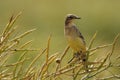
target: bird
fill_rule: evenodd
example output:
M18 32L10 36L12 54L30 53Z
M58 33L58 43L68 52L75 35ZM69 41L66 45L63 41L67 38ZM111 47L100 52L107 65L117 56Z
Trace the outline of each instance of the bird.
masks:
M74 20L77 19L81 19L81 17L79 17L73 14L67 14L67 15L65 19L64 34L67 40L68 44L73 50L74 54L73 53L73 57L68 63L70 62L75 58L79 59L77 60L82 60L84 63L86 60L86 45L85 40L83 36L77 26L75 25Z

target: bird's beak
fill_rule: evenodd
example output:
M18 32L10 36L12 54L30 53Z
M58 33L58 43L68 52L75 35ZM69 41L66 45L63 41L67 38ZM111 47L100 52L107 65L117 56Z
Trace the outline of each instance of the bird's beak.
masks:
M81 19L81 17L76 16L75 20L76 19Z

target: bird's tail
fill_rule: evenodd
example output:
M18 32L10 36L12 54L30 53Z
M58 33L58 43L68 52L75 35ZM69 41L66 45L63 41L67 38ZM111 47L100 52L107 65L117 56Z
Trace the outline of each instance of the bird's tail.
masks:
M77 52L76 55L75 53L73 57L77 58L77 60L82 62L84 66L86 72L90 71L88 69L88 64L87 57L86 53L81 52Z
M88 66L87 55L85 53L81 55L82 62L84 66L86 72L88 72L89 71Z

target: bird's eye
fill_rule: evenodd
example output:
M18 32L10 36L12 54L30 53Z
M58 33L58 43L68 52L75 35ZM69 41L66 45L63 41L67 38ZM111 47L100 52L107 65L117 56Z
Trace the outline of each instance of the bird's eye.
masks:
M69 19L73 19L72 15L71 17L70 15Z
M72 16L68 17L71 18L72 18Z

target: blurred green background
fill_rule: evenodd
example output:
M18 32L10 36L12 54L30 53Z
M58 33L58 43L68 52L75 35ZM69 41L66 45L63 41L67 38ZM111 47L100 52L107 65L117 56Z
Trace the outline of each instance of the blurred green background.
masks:
M32 49L40 48L44 49L46 47L47 41L49 35L52 34L52 37L50 47L50 53L63 52L67 44L66 40L64 36L64 26L65 16L70 13L73 14L75 14L81 17L83 19L79 20L75 21L75 22L85 38L88 47L88 43L89 43L92 36L97 30L98 32L97 38L94 44L94 46L97 46L102 44L111 43L116 35L119 33L120 33L120 0L0 0L0 34L7 23L11 15L16 14L21 11L22 11L22 14L15 25L19 26L19 28L17 30L15 35L18 34L22 33L30 29L36 28L36 31L35 31L31 34L27 36L26 37L23 41L24 42L29 40L33 40L33 42L31 46ZM98 54L97 53L99 59L99 57L104 57L108 51L108 49L105 49L105 52L104 50ZM120 46L118 43L118 48L115 55L118 55L120 52L119 48L120 48ZM14 62L20 56L14 56L10 58L13 59ZM67 61L64 60L65 64L71 58L69 57L64 56ZM38 64L42 63L44 60L43 58L43 61L39 61ZM32 57L36 56L33 54L29 56ZM93 59L97 58L93 56ZM54 67L55 65L51 66ZM70 53L72 52L70 51L69 51ZM119 42L120 44L120 39ZM35 52L30 52L33 53ZM102 53L103 55L100 54ZM68 55L71 56L73 55ZM113 57L115 60L114 56Z
M33 32L33 33L26 37L26 40L33 40L33 43L32 48L44 48L46 45L47 39L50 34L52 34L51 48L51 52L62 51L64 51L63 50L67 44L64 37L64 22L66 14L72 13L70 14L75 14L81 17L83 19L75 21L80 30L84 36L86 40L87 45L88 44L92 35L97 31L98 31L97 39L96 43L98 44L96 45L102 44L107 42L108 43L112 41L116 34L117 35L120 31L120 0L0 0L0 31L1 31L7 22L10 16L19 12L20 11L22 11L22 15L21 16L17 22L16 25L20 26L19 27L18 33L24 32L27 30L34 28L38 29L37 30Z

